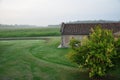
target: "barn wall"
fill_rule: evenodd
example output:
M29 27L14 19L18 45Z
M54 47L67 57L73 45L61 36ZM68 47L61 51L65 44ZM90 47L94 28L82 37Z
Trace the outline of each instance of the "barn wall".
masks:
M62 35L61 39L61 43L62 47L69 47L69 43L71 39L72 38L76 38L74 39L80 40L84 37L88 35Z
M120 31L113 34L120 35Z
M115 33L114 34L115 37L119 37L120 35L120 31Z

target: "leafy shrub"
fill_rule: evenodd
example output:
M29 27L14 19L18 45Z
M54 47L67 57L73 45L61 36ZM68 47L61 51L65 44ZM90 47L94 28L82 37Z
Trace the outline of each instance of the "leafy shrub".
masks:
M118 63L117 63L120 59L120 54L119 56L120 52L119 50L120 46L120 39L116 40L115 42L114 37L112 33L112 31L103 29L102 30L101 26L97 26L95 29L91 29L91 33L89 37L89 38L86 39L81 41L81 42L77 40L73 39L71 40L70 45L72 49L73 50L71 54L69 54L69 56L70 60L71 60L76 63L83 68L88 68L89 72L89 77L92 78L100 78L104 77L107 73L108 72L114 68ZM77 42L78 46L75 46ZM83 45L80 45L81 43ZM78 44L79 42L80 44Z

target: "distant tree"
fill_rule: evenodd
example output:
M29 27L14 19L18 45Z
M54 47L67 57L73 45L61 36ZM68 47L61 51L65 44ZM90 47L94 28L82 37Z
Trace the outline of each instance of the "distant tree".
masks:
M71 49L72 47L72 52L68 55L70 60L71 60L76 63L81 67L83 68L87 68L89 71L89 77L95 79L93 80L97 80L105 76L106 76L107 72L108 72L114 68L118 63L117 63L120 59L120 39L119 39L115 41L114 37L112 33L112 31L103 29L102 30L101 26L97 26L95 29L91 29L91 35L90 33L89 38L87 38L81 41L81 42L74 39L71 39L70 43Z

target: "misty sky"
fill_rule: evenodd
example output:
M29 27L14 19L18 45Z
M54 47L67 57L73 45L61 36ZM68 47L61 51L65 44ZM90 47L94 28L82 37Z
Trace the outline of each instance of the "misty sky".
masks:
M24 24L41 25L56 24L60 24L61 22L65 22L81 20L116 20L120 20L120 0L0 0L0 24Z

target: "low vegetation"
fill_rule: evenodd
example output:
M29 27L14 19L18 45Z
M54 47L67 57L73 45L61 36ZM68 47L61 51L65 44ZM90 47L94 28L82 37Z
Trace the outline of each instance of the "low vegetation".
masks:
M11 37L35 37L48 36L60 36L60 28L55 27L57 28L51 28L48 27L44 28L0 28L0 37L5 38L3 37L8 37L6 38Z
M26 28L12 29L8 28L10 29L0 29L0 37L27 37L41 37L41 39L39 40L24 40L0 41L0 80L89 80L88 74L92 78L97 76L97 80L104 80L100 77L102 77L107 74L108 75L106 80L120 80L120 65L118 64L120 60L120 39L115 39L115 43L113 38L109 32L108 32L104 35L100 35L98 30L96 36L95 34L90 36L91 39L85 39L83 43L80 42L74 39L72 40L71 44L70 44L73 50L68 56L70 49L66 48L67 49L60 48L62 49L57 48L60 43L60 37L46 37L42 38L41 36L58 36L60 35L59 28ZM103 55L104 53L102 53L103 49L106 53L109 52L110 56L109 54L105 56L104 61L103 57L96 53L101 52L101 55ZM103 44L95 41L98 41L102 39L104 41L110 41ZM75 63L71 63L66 57L68 57ZM105 65L100 62L97 63L97 60L100 61L103 60L103 62L105 62ZM92 59L91 58L91 53L92 55L93 56L97 56ZM106 35L109 35L109 38L106 37ZM79 44L82 45L80 44L84 45L80 47ZM103 36L100 39L99 36ZM109 42L112 42L110 46ZM98 48L99 46L99 50L95 50ZM98 60L98 57L102 59ZM103 70L107 70L104 73ZM107 49L107 51L104 50L105 49ZM94 47L92 46L97 45ZM104 34L103 31L102 34ZM112 46L113 43L114 46ZM112 52L113 55L111 55ZM99 65L96 64L100 63L99 64ZM78 53L83 53L81 54ZM116 55L113 54L115 53ZM83 68L80 67L85 67Z
M114 76L115 77L119 77L119 79L116 79L119 80L120 79L119 75L120 73L119 63L120 59L120 39L116 40L115 40L113 36L112 31L108 30L104 30L100 28L100 26L96 27L95 29L91 29L91 33L92 32L90 36L82 41L78 41L74 39L71 40L70 44L73 51L69 55L70 60L71 60L79 65L79 67L88 69L89 75L89 77L93 80L117 80L115 79L117 78L112 79L110 78ZM113 71L116 71L117 74L113 74Z
M56 47L60 44L60 37L53 37L51 38L47 38L43 40L44 39L38 40L20 40L4 41L0 41L0 80L88 80L87 74L88 74L87 72L83 72L78 69L76 65L77 64L73 64L67 60L66 56L69 51L69 49L60 49Z

